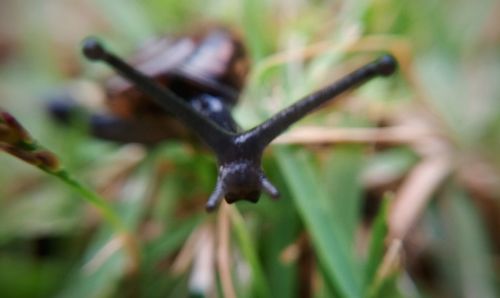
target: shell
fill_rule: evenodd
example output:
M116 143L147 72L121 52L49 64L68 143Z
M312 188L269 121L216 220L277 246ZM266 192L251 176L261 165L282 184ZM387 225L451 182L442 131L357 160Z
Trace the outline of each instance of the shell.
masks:
M237 34L225 28L218 27L200 32L175 38L164 37L150 42L139 49L128 62L136 69L153 78L162 85L188 101L192 98L202 94L209 94L221 99L225 105L231 107L235 105L242 90L249 70L249 63L244 45ZM111 113L122 118L140 118L156 114L167 116L169 115L161 109L132 85L120 77L116 76L109 79L106 83L106 88L108 96L108 106Z

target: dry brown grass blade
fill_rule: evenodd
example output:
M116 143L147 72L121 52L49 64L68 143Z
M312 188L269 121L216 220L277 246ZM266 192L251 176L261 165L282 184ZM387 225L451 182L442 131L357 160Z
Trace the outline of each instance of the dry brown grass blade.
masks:
M380 128L332 128L308 126L310 127L299 127L278 137L273 143L276 144L318 144L341 143L378 143L401 144L406 144L415 142L423 138L431 135L431 132L421 127L403 126Z
M397 36L385 35L373 35L365 37L361 36L360 32L354 30L340 43L333 43L330 41L322 41L302 48L287 50L269 56L258 64L256 69L252 73L253 78L257 77L266 70L272 67L299 60L304 60L328 53L344 53L346 54L360 52L378 52L382 51L391 52L398 60L401 64L406 66L403 69L404 76L408 77L407 73L410 73L409 66L413 56L412 51L412 47L408 39L398 38Z
M189 287L192 292L200 293L206 296L213 290L214 281L215 255L215 231L212 222L205 222L193 231L185 243L171 266L171 272L175 275L181 275L186 273L192 264L192 268L189 283Z
M120 182L126 178L137 168L147 155L146 149L140 145L136 144L129 144L122 147L115 153L114 153L98 166L99 167L92 171L89 175L93 185L95 185L99 192L105 195L107 195L118 192L121 187ZM106 191L110 191L110 194L106 193ZM110 190L115 189L114 192Z
M196 245L191 274L189 281L189 288L191 293L201 294L203 296L208 297L213 296L215 280L215 267L216 263L215 256L215 233L214 228L211 224L207 224L201 232Z
M389 237L392 239L403 239L421 215L432 195L436 189L449 174L452 169L452 162L445 153L425 158L416 166L412 170L397 193L395 200L391 206L389 218Z
M115 253L119 251L124 244L123 237L118 235L114 237L98 251L96 253L93 258L89 260L86 264L83 265L83 271L87 274L91 274L97 270L101 266Z
M306 244L307 240L307 235L303 232L296 240L284 248L280 254L280 260L283 264L288 265L295 262L299 259L301 253L301 248Z
M136 240L134 236L127 233L122 233L116 235L94 255L95 256L82 266L82 270L87 274L91 274L97 270L101 266L113 255L121 249L125 249L128 257L125 269L126 275L132 275L138 272L140 261L140 252L139 245Z
M326 53L340 53L345 52L357 42L360 37L359 34L353 34L341 43L337 43L335 44L330 41L322 41L302 48L287 50L271 55L258 64L256 69L252 73L252 81L261 75L261 73L275 66L277 66L294 61L298 61L308 59Z
M136 235L129 233L123 233L117 236L120 237L123 247L126 251L129 258L126 269L126 273L130 276L134 275L138 273L141 262L141 250L140 245L136 236Z
M205 225L201 225L194 230L184 244L174 261L171 267L171 272L176 275L180 275L186 272L191 264L193 260L194 255L200 238L204 232L204 229L206 229Z
M226 202L222 202L218 215L217 226L217 266L221 282L223 294L223 297L230 298L236 298L236 293L232 279L231 268L230 239L230 223L228 205Z
M299 257L300 253L300 245L299 240L296 240L285 248L281 253L280 256L280 260L283 264L288 265L294 262L296 262Z
M403 243L401 239L393 239L390 244L378 269L376 274L376 278L377 282L383 281L386 278L393 272L395 272L398 267L401 263L401 258Z

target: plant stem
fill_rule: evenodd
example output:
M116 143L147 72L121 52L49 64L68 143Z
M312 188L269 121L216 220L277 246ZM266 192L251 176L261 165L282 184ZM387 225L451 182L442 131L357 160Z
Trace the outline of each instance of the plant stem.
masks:
M43 170L47 173L58 178L59 179L75 191L80 194L82 198L88 202L98 210L106 221L108 221L121 239L124 248L129 258L129 265L126 272L132 273L136 271L140 261L138 243L134 236L132 235L123 221L116 213L107 201L102 197L82 184L74 178L64 169L60 169L56 171L52 171L47 169L41 168Z
M113 210L109 203L103 198L93 191L83 185L69 174L66 170L59 170L55 172L47 171L46 172L62 180L65 184L69 186L75 191L81 195L83 199L84 199L99 210L103 216L113 227L117 232L129 232L125 224L116 214Z

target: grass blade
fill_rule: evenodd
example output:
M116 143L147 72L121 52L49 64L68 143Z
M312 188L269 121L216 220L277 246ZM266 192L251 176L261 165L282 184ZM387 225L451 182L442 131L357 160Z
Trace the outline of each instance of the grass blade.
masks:
M299 154L294 154L290 148L280 147L275 149L276 156L283 175L288 184L297 208L310 234L317 252L319 261L322 263L325 273L329 282L335 287L335 291L343 297L361 297L359 275L352 261L352 257L346 249L347 245L346 240L336 231L336 227L332 225L333 219L329 218L328 214L320 204L322 198L325 194L318 188L316 179L310 163Z
M243 255L246 259L250 266L252 271L252 275L255 285L255 289L258 297L271 297L270 291L267 283L265 279L264 271L260 263L255 249L255 245L253 244L250 236L244 221L241 215L235 207L229 208L230 214L230 219L235 231L236 239L238 242Z
M385 245L384 245L388 230L388 213L389 199L386 195L373 224L370 246L369 245L368 258L365 267L365 277L364 286L365 296L369 296L371 297L376 294L372 292L377 288L377 282L378 284L376 273L383 259Z

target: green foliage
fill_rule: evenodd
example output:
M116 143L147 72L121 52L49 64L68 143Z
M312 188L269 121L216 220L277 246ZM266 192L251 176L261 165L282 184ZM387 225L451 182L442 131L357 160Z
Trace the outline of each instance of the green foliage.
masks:
M45 95L60 87L83 97L98 97L90 86L79 91L71 88L85 80L97 81L103 70L84 62L79 55L78 42L88 34L105 37L119 53L126 53L156 34L172 33L212 22L222 22L237 28L244 36L253 68L235 117L247 129L299 97L327 83L379 52L392 51L401 59L401 73L392 79L371 82L334 107L328 106L296 125L369 129L417 122L433 132L413 141L377 143L370 140L354 144L319 142L310 146L285 144L273 145L265 154L265 171L279 188L283 198L274 202L263 196L257 205L242 202L228 208L229 251L225 256L236 297L498 297L498 271L493 261L498 252L498 226L490 222L498 217L500 157L500 110L498 102L500 69L495 1L399 1L393 0L359 1L220 0L72 1L72 6L57 0L46 6L33 1L22 4L0 4L0 12L9 11L7 30L14 41L11 59L2 60L4 45L0 42L0 106L12 112L37 140L57 155L66 171L41 167L52 176L0 153L0 297L223 297L227 280L217 263L220 214L206 214L203 207L216 179L212 153L190 141L171 141L154 148L133 148L92 139L80 130L54 125L45 115ZM402 242L405 258L387 260L387 249L393 239L392 205L415 168L436 149L452 161L451 172L434 191ZM22 147L31 154L41 148ZM209 243L216 252L206 254ZM0 41L7 35L0 27ZM30 159L31 165L42 165Z

